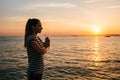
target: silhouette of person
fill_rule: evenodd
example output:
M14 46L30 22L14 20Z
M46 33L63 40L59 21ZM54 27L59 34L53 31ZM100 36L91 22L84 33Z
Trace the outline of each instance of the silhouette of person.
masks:
M28 19L27 23L26 24L25 33L24 40L25 38L24 43L24 45L26 48L27 49L28 61L27 76L28 80L42 80L42 78L44 67L44 63L43 59L44 55L48 50L48 49L50 46L50 41L48 37L45 38L45 42L44 42L36 35L39 33L41 33L42 29L43 29L41 23L39 19L34 18L32 19Z

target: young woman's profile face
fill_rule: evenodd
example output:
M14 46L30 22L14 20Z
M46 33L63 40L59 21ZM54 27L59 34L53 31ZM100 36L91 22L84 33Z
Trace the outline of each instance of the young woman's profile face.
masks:
M35 33L41 33L42 29L41 23L39 21L34 28Z
M41 23L39 21L38 24L36 26L37 32L40 33L41 33L42 29L43 29Z

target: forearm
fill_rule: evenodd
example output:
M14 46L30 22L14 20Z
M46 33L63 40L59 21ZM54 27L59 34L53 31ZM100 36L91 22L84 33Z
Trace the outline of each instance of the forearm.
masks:
M38 53L44 55L48 50L48 48L42 48L40 51L38 48L38 51L37 49Z
M40 54L45 54L47 52L47 48L43 48L39 46L37 42L33 41L31 43L32 47L33 45L34 50L35 50Z

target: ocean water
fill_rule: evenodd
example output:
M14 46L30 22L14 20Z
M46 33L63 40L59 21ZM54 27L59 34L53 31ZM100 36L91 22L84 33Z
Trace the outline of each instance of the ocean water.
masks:
M49 36L51 41L51 45L50 50L46 53L44 57L45 69L43 77L43 80L120 80L120 37L113 37L115 36L109 37L98 37L78 36ZM27 80L26 76L27 64L27 55L26 50L23 46L24 42L24 38L22 37L0 37L0 80ZM44 41L45 36L41 36L42 40Z

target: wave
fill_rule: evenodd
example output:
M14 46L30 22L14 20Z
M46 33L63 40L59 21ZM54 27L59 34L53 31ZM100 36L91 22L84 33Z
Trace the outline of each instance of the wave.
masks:
M120 63L120 60L105 60L97 61L91 60L79 59L74 59L75 61L86 62L102 62L106 63L111 62L115 62Z

